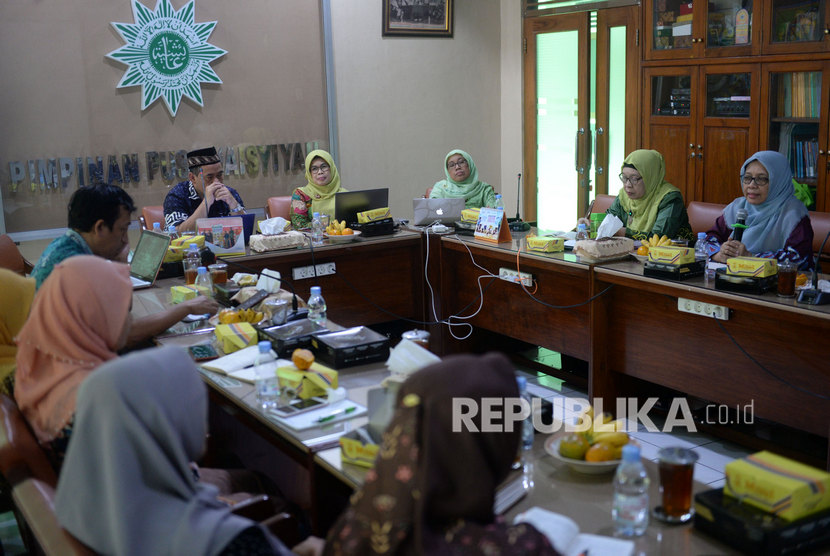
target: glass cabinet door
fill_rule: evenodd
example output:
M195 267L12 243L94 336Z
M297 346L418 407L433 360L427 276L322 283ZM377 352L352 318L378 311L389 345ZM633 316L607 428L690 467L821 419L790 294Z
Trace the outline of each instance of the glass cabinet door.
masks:
M830 50L830 40L826 34L827 24L826 2L822 0L770 0L765 15L765 43L763 50L768 53L807 52L817 52Z
M730 56L753 53L753 0L709 0L706 18L705 40L706 48L706 56Z
M710 73L706 75L706 117L737 118L749 118L751 78L750 73L730 73L726 74Z
M651 32L649 49L652 54L656 54L655 58L678 57L689 57L693 55L692 48L697 41L693 41L693 30L694 18L692 2L677 0L652 0L650 4L651 8L647 13Z
M691 75L657 75L651 77L652 111L652 116L689 116L691 112L692 100Z

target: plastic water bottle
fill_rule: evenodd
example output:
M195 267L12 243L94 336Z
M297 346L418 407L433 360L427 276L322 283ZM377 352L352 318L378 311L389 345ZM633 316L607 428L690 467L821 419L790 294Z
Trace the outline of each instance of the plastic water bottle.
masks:
M586 240L589 239L588 229L585 223L579 223L577 228L576 241Z
M503 201L502 196L501 194L496 194L495 197L494 207L493 208L504 210L504 205Z
M183 257L183 267L185 280L188 285L194 284L198 273L198 269L201 265L201 258L197 244L191 243L188 248Z
M312 245L323 245L323 225L318 212L314 212L312 221L311 226L311 241Z
M175 225L169 225L167 229L167 235L170 236L171 240L176 239L179 237L177 230Z
M199 266L197 270L197 276L195 282L195 286L203 286L206 290L205 296L209 297L213 297L213 289L212 280L208 272L207 268L203 266Z
M327 317L326 316L327 307L319 286L312 286L310 290L310 296L308 302L308 319L318 324L325 326Z
M161 224L158 222L154 222L153 225L153 232L158 233L162 233Z
M705 277L708 279L713 279L715 274L714 270L710 270L708 262L710 253L710 243L707 239L705 232L699 232L695 246L695 260L698 261L702 260L705 261L706 265L704 269Z
M614 479L614 498L612 510L612 519L616 534L624 536L641 536L647 529L649 518L649 496L648 492L650 480L640 458L640 447L633 444L628 444L623 447L622 454L622 461L618 467Z
M279 394L279 384L275 370L263 366L263 363L276 359L271 352L271 343L268 341L260 341L258 344L259 353L254 363L256 380L255 387L257 404L260 409L265 410L276 408L278 406Z
M531 450L533 446L534 436L534 431L532 413L523 421L522 426L521 448L523 452ZM520 397L524 399L531 405L531 398L527 390L527 379L523 376L518 376L517 381L519 389Z

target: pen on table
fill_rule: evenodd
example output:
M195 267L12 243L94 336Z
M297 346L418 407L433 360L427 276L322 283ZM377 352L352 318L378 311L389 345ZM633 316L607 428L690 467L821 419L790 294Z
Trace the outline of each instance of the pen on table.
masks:
M340 415L351 413L357 409L356 406L350 406L350 407L332 412L325 416L319 418L317 422L326 422L331 420Z

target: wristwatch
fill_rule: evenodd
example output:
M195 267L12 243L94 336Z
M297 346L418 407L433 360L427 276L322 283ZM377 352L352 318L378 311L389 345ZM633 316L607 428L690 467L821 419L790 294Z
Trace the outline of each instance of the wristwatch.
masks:
M235 213L244 212L245 210L245 208L240 204L238 204L236 208L230 210L231 213Z

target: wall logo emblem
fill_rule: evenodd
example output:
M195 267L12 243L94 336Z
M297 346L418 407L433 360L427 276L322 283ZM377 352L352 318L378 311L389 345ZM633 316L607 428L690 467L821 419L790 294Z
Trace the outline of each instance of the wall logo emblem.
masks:
M191 0L177 12L172 6L170 0L157 0L155 10L149 9L136 0L132 0L134 23L111 23L125 42L124 46L109 53L107 57L129 66L116 88L142 86L142 111L162 96L171 115L175 116L183 96L187 96L199 105L203 106L201 83L223 83L209 64L227 52L206 42L218 22L195 23L195 0Z

